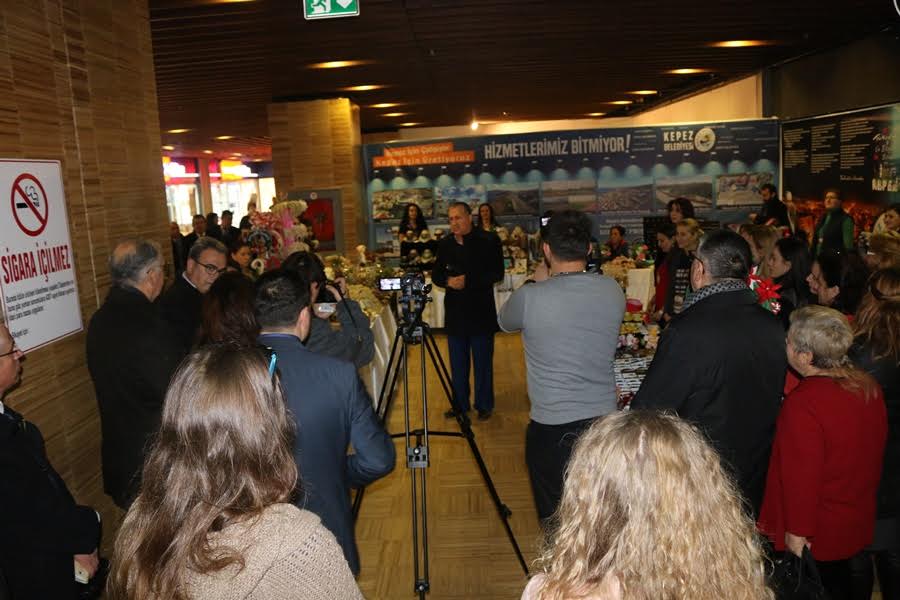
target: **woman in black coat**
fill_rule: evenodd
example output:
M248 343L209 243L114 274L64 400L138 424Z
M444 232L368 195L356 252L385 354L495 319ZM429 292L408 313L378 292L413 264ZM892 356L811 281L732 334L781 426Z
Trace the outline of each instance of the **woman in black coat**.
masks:
M897 600L900 596L900 270L889 269L875 272L871 277L854 322L856 338L850 355L856 364L871 374L882 387L888 420L888 435L877 498L877 516L874 539L864 564L853 564L855 576L867 587L869 597L872 589L872 557L878 572L883 600Z

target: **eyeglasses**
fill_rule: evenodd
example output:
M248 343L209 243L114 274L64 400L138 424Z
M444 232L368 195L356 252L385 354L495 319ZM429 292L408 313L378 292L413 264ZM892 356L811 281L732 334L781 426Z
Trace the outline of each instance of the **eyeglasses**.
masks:
M0 354L0 358L11 355L15 355L16 353L20 352L20 349L14 344L11 350L5 353Z
M219 269L216 265L210 264L200 263L198 262L199 265L203 267L208 275L214 275L218 274L219 275L223 274L227 271L227 267Z

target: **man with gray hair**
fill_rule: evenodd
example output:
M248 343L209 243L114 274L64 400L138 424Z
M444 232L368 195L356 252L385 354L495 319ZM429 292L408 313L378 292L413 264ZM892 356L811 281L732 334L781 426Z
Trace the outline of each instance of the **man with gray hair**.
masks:
M99 406L102 435L102 458L104 489L120 508L127 509L138 489L146 442L158 427L165 394L170 379L184 354L173 332L159 314L154 302L162 290L164 279L164 264L159 245L153 241L131 239L118 243L109 258L109 271L113 284L104 303L92 317L87 331L87 359Z
M200 237L190 249L184 271L163 295L160 300L162 315L177 336L185 354L189 351L195 341L201 318L202 297L220 275L226 271L228 251L220 241L210 237Z
M696 293L687 299L682 312L673 318L661 337L657 351L641 386L631 404L631 409L656 409L672 411L698 426L707 436L733 474L753 516L757 515L761 503L787 366L784 331L778 318L758 304L756 295L746 283L752 261L749 245L739 234L727 230L718 230L703 236L691 267L691 284Z

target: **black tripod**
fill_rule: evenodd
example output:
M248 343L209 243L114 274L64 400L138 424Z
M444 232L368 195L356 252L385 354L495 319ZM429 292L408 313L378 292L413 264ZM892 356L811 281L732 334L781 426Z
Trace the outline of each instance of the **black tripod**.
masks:
M405 437L407 466L411 471L411 481L414 569L414 592L423 600L430 589L429 575L426 480L424 469L429 466L429 436L461 437L467 441L524 573L528 575L527 565L509 523L511 511L501 500L477 446L468 416L455 410L452 401L449 373L441 355L429 325L421 319L430 286L426 287L423 297L417 299L401 298L401 320L394 338L379 397L376 411L382 423L386 423L398 378L402 371L405 414L405 432L392 434L393 438ZM426 373L426 350L451 408L453 408L460 431L429 431L428 423ZM422 428L410 430L409 380L407 358L411 345L421 345ZM354 519L358 516L365 490L361 487L354 498L353 509Z

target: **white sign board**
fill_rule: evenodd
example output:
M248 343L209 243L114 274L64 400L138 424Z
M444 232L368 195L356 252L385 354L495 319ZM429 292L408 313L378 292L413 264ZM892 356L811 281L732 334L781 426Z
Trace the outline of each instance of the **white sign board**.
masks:
M73 251L69 229L59 161L0 159L0 298L6 323L18 347L26 353L82 330L82 321L78 297Z

